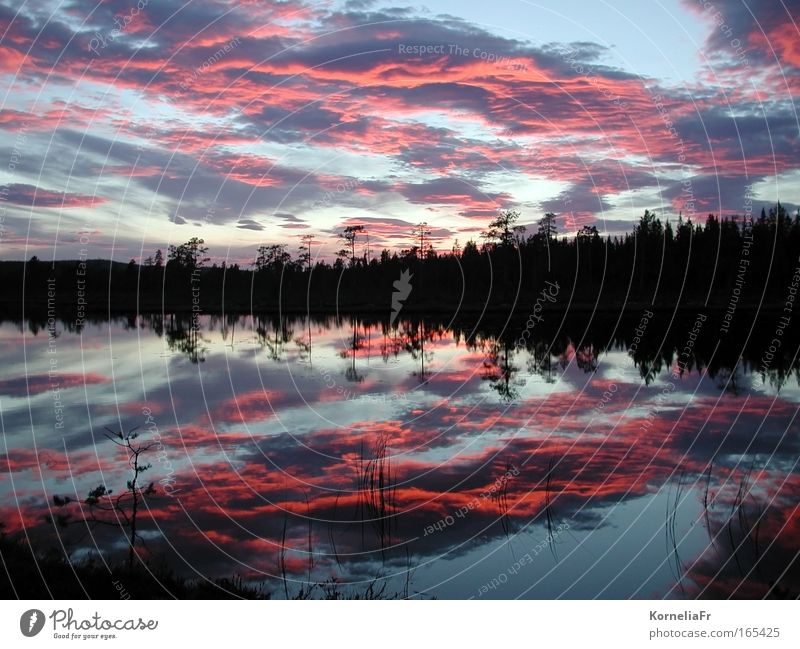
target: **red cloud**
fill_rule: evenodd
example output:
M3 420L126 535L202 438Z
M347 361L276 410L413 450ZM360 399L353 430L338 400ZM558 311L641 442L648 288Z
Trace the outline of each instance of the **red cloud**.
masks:
M35 186L22 184L14 184L9 186L8 202L28 207L53 208L89 208L107 202L105 198L97 196L91 196L75 193L59 192L43 189Z
M75 373L57 373L51 376L45 374L33 375L23 378L7 379L0 381L0 394L18 397L26 397L41 394L49 390L62 389L68 389L85 385L106 383L111 379L96 373L79 374Z

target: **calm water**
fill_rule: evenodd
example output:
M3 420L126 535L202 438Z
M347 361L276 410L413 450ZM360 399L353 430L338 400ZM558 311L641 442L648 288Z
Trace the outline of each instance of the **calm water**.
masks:
M236 574L262 584L275 597L294 596L305 584L336 580L355 593L370 587L442 598L742 597L798 594L797 550L800 544L796 344L765 366L759 367L771 336L746 329L736 343L720 342L717 325L694 318L655 317L568 322L552 315L548 329L516 323L401 321L396 326L360 318L307 318L200 317L196 331L188 318L144 316L97 322L76 331L58 320L53 339L45 321L0 324L3 377L0 383L3 444L0 448L0 520L12 534L25 531L43 547L64 547L75 558L99 552L114 561L125 557L125 539L115 528L57 530L43 520L54 495L84 496L100 483L121 491L130 475L124 455L103 433L137 427L142 441L161 442L146 455L153 468L143 475L157 487L139 517L143 557L187 576L214 578ZM765 316L760 326L769 333L775 318Z

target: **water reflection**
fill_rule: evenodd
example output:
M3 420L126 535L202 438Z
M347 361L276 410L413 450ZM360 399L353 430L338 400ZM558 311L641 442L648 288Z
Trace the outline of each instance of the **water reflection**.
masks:
M10 535L25 532L43 546L64 548L75 558L97 551L110 558L126 554L125 530L107 527L86 533L43 522L55 494L80 499L99 484L125 489L127 466L102 431L138 428L142 442L159 442L148 477L157 488L139 512L140 557L191 577L241 575L263 585L274 597L313 596L338 583L379 592L445 597L749 597L798 595L798 434L796 418L800 384L796 354L774 359L766 372L759 362L772 318L764 318L723 339L710 316L687 357L680 359L694 319L655 314L642 336L639 315L621 319L554 318L524 337L525 321L406 319L392 324L372 317L184 316L167 313L93 322L78 331L67 322L57 322L55 344L44 322L4 322L0 327L4 377L0 389L5 445L0 460L0 518ZM797 350L799 341L787 332L783 349ZM56 426L54 382L64 424Z

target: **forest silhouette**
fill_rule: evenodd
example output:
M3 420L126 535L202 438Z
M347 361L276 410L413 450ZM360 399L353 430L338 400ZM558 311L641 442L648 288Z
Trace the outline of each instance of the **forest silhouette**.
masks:
M366 224L346 226L339 234L342 245L334 261L317 260L313 237L305 236L294 257L285 243L260 245L250 265L210 263L204 239L196 238L168 248L166 257L160 249L141 263L92 260L0 262L0 277L6 309L22 304L28 313L58 305L60 314L117 311L318 311L382 311L391 316L395 282L405 276L411 284L402 306L406 313L438 313L462 310L529 311L545 286L558 285L558 299L547 299L546 309L606 310L647 305L664 308L757 308L782 306L800 265L800 210L793 217L779 204L754 218L708 216L704 224L679 217L674 224L646 209L633 231L622 236L602 236L595 226L585 226L574 236L559 236L560 216L545 213L534 233L519 225L520 213L502 210L476 241L471 240L447 250L435 250L428 225L421 222L409 235L409 247L403 251L371 254Z

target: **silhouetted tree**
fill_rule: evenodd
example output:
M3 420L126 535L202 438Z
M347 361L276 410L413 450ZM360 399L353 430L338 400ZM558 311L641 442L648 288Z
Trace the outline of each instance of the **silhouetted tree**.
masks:
M483 235L488 242L496 244L503 247L510 247L519 243L526 230L524 226L516 224L520 217L520 212L509 210L505 210L500 212L496 218L490 223L487 230Z
M201 267L210 259L205 256L209 250L204 244L204 239L193 237L190 240L183 244L177 246L169 245L169 260L168 265L172 264L177 267L191 272Z
M135 428L126 433L108 430L107 438L125 451L132 474L126 485L125 491L115 495L113 491L102 484L89 491L87 497L79 502L69 497L53 496L54 505L66 511L56 516L55 521L62 526L81 524L91 528L98 525L127 528L129 548L128 557L128 570L132 569L135 557L135 543L142 538L137 531L137 520L140 502L156 493L153 482L144 487L140 486L140 475L150 469L152 464L141 464L141 456L153 447L158 446L157 442L140 444L134 442L139 436ZM76 520L72 512L75 508L80 512Z
M273 244L271 245L263 245L258 248L257 253L258 253L254 264L258 271L269 270L277 272L282 271L285 266L291 262L291 256L286 249L286 244Z
M351 225L344 228L344 229L339 236L346 243L347 247L338 253L340 257L349 258L350 266L354 266L356 262L355 252L355 248L357 236L365 231L365 227L362 225Z
M556 214L548 211L539 222L538 233L546 242L548 242L556 237L557 233Z

